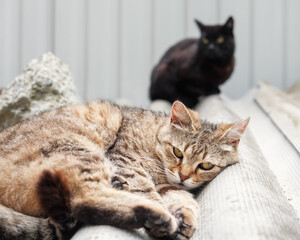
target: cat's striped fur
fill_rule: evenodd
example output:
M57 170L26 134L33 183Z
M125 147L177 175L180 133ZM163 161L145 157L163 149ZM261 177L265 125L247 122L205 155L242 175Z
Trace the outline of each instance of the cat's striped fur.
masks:
M10 128L0 133L0 205L0 239L69 239L81 224L107 224L129 229L145 227L150 234L157 236L170 236L175 239L187 239L191 237L196 227L198 206L191 194L186 191L198 187L212 179L228 165L238 162L237 148L238 142L247 125L248 119L234 124L212 124L201 120L199 114L188 109L179 101L173 104L171 117L144 109L123 107L102 101L75 105L48 112ZM210 170L199 169L199 163L210 162L215 166ZM183 155L180 159L174 155L174 148L179 149Z

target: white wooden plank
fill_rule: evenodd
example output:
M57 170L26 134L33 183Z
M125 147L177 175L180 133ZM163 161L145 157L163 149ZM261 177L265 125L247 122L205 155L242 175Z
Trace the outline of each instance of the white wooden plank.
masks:
M284 1L280 0L254 0L254 9L253 24L254 32L253 36L254 50L254 80L264 80L273 84L278 87L283 88L284 68L284 33L283 29L284 11Z
M85 74L86 58L85 60L86 52L86 13L85 15L87 1L81 0L65 0L63 1L55 1L55 54L60 58L67 64L68 64L73 75L74 81L77 87L79 95L85 99Z
M252 38L253 34L251 24L251 0L244 1L236 0L229 0L225 1L221 1L220 6L220 17L222 25L227 20L229 16L233 16L234 20L234 32L236 48L235 53L235 65L234 72L224 85L221 87L221 91L226 95L232 98L236 98L240 97L247 92L247 91L252 85Z
M119 95L119 73L118 75L119 67L119 20L119 0L90 0L88 6L88 30L87 47L88 51L87 58L87 100L104 99L115 100Z
M0 32L1 30L0 39L0 84L0 88L6 87L21 71L20 60L20 26L19 24L20 20L20 1L16 0L0 0Z
M187 35L190 37L199 37L200 35L199 31L196 25L194 20L197 19L203 23L204 24L214 24L218 23L219 18L218 13L218 0L187 0L187 27Z
M174 44L185 38L185 20L186 22L185 16L186 12L185 11L186 8L185 1L179 0L163 0L165 1L157 0L154 1L153 25L154 33L153 31L154 61L155 65L169 47Z
M42 1L38 0L27 0L25 1L21 1L21 41L21 67L25 67L32 58L36 58L46 52L51 51L51 38L50 36L51 32L51 11L54 11L51 8L51 0L45 0Z
M289 95L284 92L280 91L274 87L263 82L260 82L260 87L256 94L255 99L256 101L273 122L283 134L291 143L300 155L300 129L299 124L297 124L300 120L300 112L299 103L291 99Z
M287 56L286 63L286 78L285 87L290 87L295 81L300 80L300 30L299 26L300 18L299 12L300 12L300 0L290 0L286 2L287 6L286 10L286 43L285 41L286 49L286 58Z
M122 0L121 25L121 70L120 74L121 80L121 90L120 88L121 97L131 100L136 105L140 105L145 106L148 102L148 91L150 83L151 61L152 56L151 49L151 38L152 34L151 27L151 18L152 14L151 9L151 0L146 0L142 1L138 0Z

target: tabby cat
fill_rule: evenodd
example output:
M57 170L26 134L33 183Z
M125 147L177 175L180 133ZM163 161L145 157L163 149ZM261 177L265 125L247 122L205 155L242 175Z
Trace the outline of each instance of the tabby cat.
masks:
M231 16L224 25L215 25L213 26L205 25L196 20L197 25L201 33L200 39L186 39L181 41L173 46L164 54L162 58L152 71L150 93L151 100L162 99L172 102L178 99L182 101L187 106L191 108L195 106L198 102L199 97L220 93L219 85L225 82L230 76L234 67L234 51L235 47L233 31L233 19Z
M0 239L69 239L82 224L106 224L128 229L145 228L149 234L158 237L167 236L173 239L189 239L196 229L198 208L196 202L187 190L195 189L217 176L226 166L238 162L237 146L240 138L248 123L248 119L232 124L214 124L201 120L198 113L187 108L179 100L173 104L171 116L143 109L120 106L104 101L74 105L41 114L29 121L20 123L0 133Z

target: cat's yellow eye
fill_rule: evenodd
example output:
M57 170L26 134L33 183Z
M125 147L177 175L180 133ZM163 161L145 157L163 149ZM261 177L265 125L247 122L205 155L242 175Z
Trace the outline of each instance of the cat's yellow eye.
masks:
M175 156L179 158L183 158L183 154L178 148L174 147L173 148L173 152Z
M218 44L222 44L224 41L224 37L220 36L221 37L218 37L216 41Z
M208 162L202 162L204 163L200 163L198 166L200 169L205 170L211 170L214 166L212 163Z
M209 42L209 40L207 38L203 38L202 41L204 44L208 44Z

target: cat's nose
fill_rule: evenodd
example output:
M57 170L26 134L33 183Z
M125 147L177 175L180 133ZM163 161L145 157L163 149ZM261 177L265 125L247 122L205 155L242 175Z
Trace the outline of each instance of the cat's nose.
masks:
M189 177L184 175L179 172L178 174L179 174L180 179L182 182L189 178Z

